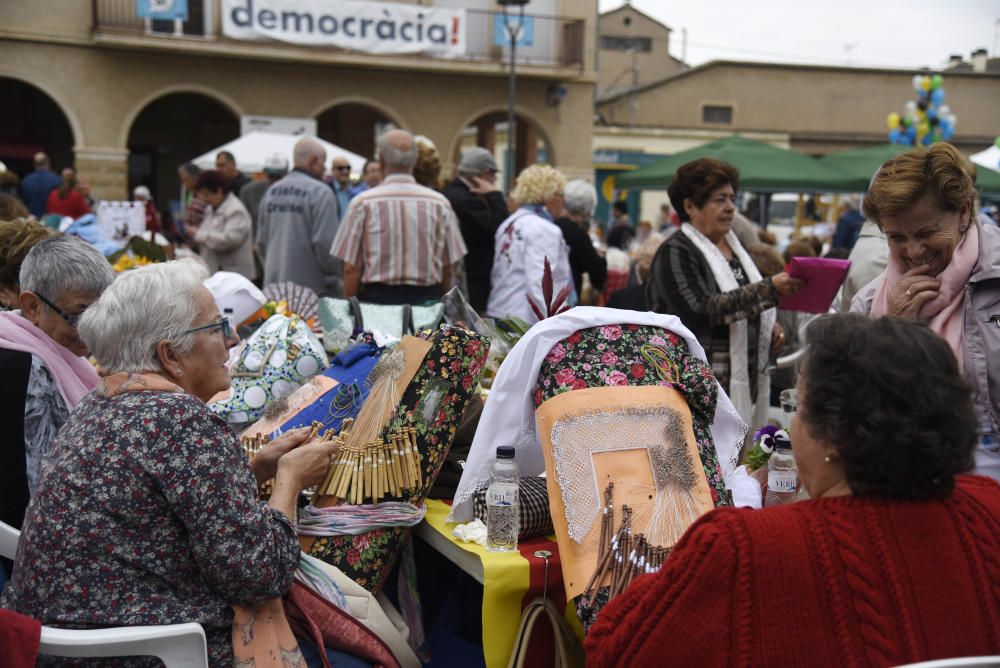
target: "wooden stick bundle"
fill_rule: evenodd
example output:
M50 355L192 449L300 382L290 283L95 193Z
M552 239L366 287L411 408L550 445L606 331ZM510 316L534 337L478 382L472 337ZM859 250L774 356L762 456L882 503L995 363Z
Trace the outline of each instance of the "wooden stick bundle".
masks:
M613 483L609 483L604 494L604 503L597 565L584 590L588 605L592 606L604 581L608 579L609 600L624 592L635 578L645 574L658 572L671 550L663 547L650 544L642 533L633 535L632 520L633 511L629 506L623 505L620 525L614 531Z
M325 496L333 496L355 505L362 505L367 499L376 504L386 498L399 499L417 490L422 483L419 456L416 446L415 429L404 428L390 434L387 443L379 439L361 444L349 442L350 425L345 419L345 429L332 440L338 443L339 449L323 483L318 488L318 494Z

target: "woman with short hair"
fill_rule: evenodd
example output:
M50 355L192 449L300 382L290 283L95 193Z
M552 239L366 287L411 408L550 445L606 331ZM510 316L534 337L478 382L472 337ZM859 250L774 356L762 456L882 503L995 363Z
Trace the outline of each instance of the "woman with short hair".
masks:
M597 195L593 185L581 179L568 181L564 190L564 206L562 215L554 221L562 232L569 251L569 263L577 295L582 295L583 287L583 273L587 274L591 284L598 293L603 289L607 272L607 262L595 249L588 232L597 204Z
M977 425L967 386L946 343L925 326L898 318L871 319L848 314L819 317L809 328L810 343L798 384L798 411L792 418L791 441L799 475L812 500L757 510L719 508L701 517L683 536L658 574L641 578L605 608L585 641L589 666L699 665L892 666L919 661L1000 653L1000 486L989 478L964 475L972 467Z
M3 225L23 227L23 235L2 236L10 242L20 236L21 243L34 243L21 262L16 291L20 311L0 312L0 418L7 432L0 448L0 520L16 528L20 527L29 498L37 489L43 462L48 460L57 434L72 410L98 383L97 373L87 360L88 348L79 335L77 326L81 316L114 280L114 273L105 257L91 245L75 237L48 237L35 222L22 221Z
M559 227L554 224L555 217L560 215L564 207L566 179L559 171L547 165L530 165L518 175L511 197L520 207L502 223L495 233L494 265L491 274L491 290L487 306L487 315L494 317L517 317L530 323L535 322L546 315L547 305L543 296L543 281L545 261L549 262L552 274L552 294L556 295L565 287L572 288L568 248ZM531 305L532 301L542 314L537 314Z
M239 341L230 323L221 317L210 292L201 285L207 273L194 259L145 266L123 274L83 316L79 329L104 374L97 388L78 405L57 438L52 462L46 467L27 514L18 549L13 578L3 595L2 606L51 624L90 627L198 622L205 628L211 665L234 665L233 628L234 606L254 607L288 592L301 552L292 520L299 491L322 481L336 446L319 442L299 447L309 429L295 430L263 449L248 467L246 455L228 424L211 412L205 402L231 384L226 366L229 349ZM257 485L275 479L269 502L257 501Z
M764 279L731 228L736 214L735 196L740 172L732 165L713 158L703 158L681 165L667 190L671 203L683 222L679 233L674 234L662 245L654 258L646 295L650 310L677 315L704 347L716 377L729 394L741 417L748 425L762 425L766 423L770 378L766 371L770 354L780 352L785 335L776 321L775 309L781 297L794 294L803 283L783 272Z
M193 231L193 239L199 246L199 253L211 271L226 271L238 273L253 281L257 273L253 258L252 222L249 213L239 198L227 188L222 176L215 169L200 173L196 185L197 195L208 204L202 223Z
M875 316L892 315L927 323L948 344L971 387L979 426L980 444L976 451L976 471L1000 480L1000 228L980 224L975 212L976 190L965 159L950 143L935 143L931 148L910 151L885 162L875 175L862 204L866 218L879 226L887 239L889 254L887 270L854 295L850 310Z
M49 194L46 203L46 214L52 214L77 219L91 212L91 210L82 194L77 189L77 181L75 169L67 168L62 171L60 185Z

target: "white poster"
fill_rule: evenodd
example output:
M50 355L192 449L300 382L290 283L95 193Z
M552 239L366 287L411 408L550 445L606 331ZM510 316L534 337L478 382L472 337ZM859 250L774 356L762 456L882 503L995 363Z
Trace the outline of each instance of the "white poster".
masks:
M466 12L462 10L383 2L369 2L350 0L222 0L223 32L225 36L240 40L271 39L297 44L326 45L366 52L387 54L422 53L449 56L460 56L466 53Z
M145 202L119 201L101 201L98 206L96 217L97 224L105 238L116 242L123 247L131 237L142 234L146 230L145 207Z
M241 136L255 131L294 135L300 135L317 136L317 119L271 116L245 115L240 118L241 128Z

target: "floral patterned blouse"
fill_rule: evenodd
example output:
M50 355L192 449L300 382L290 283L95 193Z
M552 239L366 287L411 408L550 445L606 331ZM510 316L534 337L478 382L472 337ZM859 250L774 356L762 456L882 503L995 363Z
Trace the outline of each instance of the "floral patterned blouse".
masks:
M555 345L549 352L540 369L534 397L536 407L546 400L563 392L591 387L616 386L670 385L686 397L691 412L694 435L715 506L732 505L731 493L726 489L711 432L716 407L718 387L711 369L705 362L689 354L685 342L676 334L657 327L629 324L603 326L578 331ZM671 383L660 378L654 365L641 354L646 343L665 352L676 369L679 382Z
M232 665L231 604L251 606L285 593L291 586L301 549L288 517L256 500L256 483L232 430L200 400L186 393L141 390L108 398L93 392L78 405L59 434L29 506L11 579L0 605L41 620L44 624L76 628L118 625L146 625L197 622L205 627L211 666Z

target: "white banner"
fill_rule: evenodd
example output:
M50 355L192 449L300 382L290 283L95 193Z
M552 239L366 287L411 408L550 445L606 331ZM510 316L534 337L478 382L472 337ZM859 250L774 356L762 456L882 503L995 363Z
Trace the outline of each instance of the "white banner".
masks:
M240 40L271 39L297 44L325 45L373 53L428 53L447 56L460 56L466 53L466 12L462 10L383 2L344 0L222 0L223 32L225 36Z
M241 136L255 131L294 135L300 135L317 136L317 120L310 118L302 118L271 116L245 115L240 117L241 131Z

